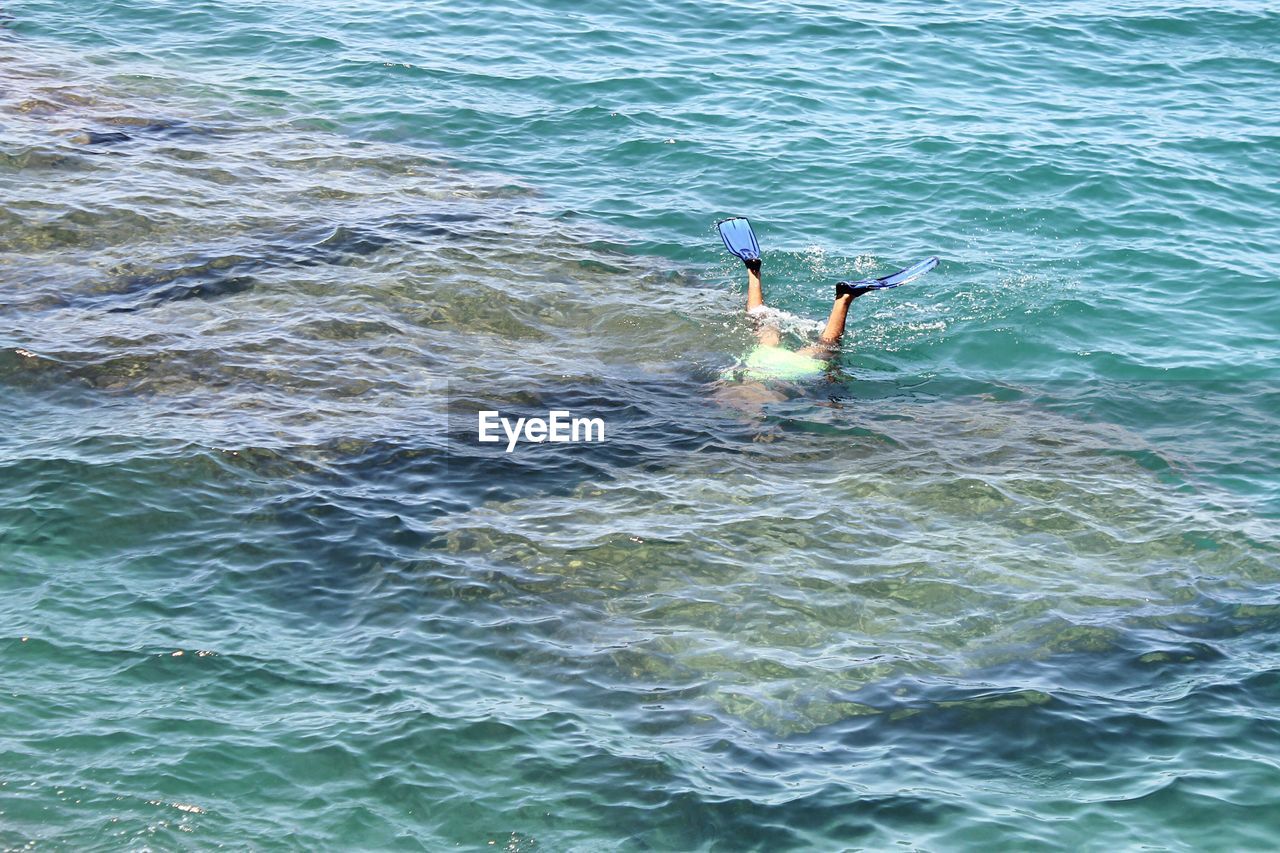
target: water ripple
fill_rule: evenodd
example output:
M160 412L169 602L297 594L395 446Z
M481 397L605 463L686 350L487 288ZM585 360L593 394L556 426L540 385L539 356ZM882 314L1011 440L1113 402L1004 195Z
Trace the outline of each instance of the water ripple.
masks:
M1274 226L1275 61L1268 58L1280 17L1260 4L936 8L929 4L505 4L486 10L423 4L101 4L23 0L0 20L0 414L0 614L0 848L253 846L531 850L1042 846L1260 847L1276 836L1277 566ZM741 315L740 267L723 257L709 223L728 213L750 213L767 252L767 288L791 341L811 337L836 281L940 253L945 262L925 283L861 300L837 371L815 386L746 388L717 380L754 340ZM601 447L488 452L462 441L480 405L602 412L617 435Z

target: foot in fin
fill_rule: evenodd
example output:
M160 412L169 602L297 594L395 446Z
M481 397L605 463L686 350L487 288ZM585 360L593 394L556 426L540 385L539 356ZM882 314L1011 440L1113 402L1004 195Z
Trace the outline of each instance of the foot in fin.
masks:
M926 259L888 275L872 279L865 279L854 281L844 281L837 283L837 296L842 295L842 288L847 292L856 296L871 290L896 287L914 280L935 268L939 263L939 258L935 256Z
M734 217L717 221L718 230L727 249L733 254L749 265L759 263L761 257L760 248L748 219L744 217Z
M856 298L866 294L877 288L857 284L845 281L841 281L836 284L835 289L836 299L847 295Z

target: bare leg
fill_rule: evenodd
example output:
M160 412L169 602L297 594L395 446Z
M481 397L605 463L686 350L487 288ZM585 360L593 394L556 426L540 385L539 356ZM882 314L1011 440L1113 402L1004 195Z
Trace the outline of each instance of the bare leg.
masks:
M748 279L747 311L749 312L756 308L761 307L765 304L762 290L761 261L756 260L746 263Z
M713 395L719 403L738 410L753 417L759 416L766 404L779 402L786 399L785 395L759 381L720 382ZM752 311L765 307L762 287L761 261L757 259L746 263L748 276L747 313L758 341L765 346L780 346L781 336L777 328ZM765 440L758 434L753 440Z
M759 260L746 262L748 278L747 311L749 315L755 309L765 307L762 285L761 264ZM756 320L754 331L759 342L766 346L779 346L781 342L781 336L779 330L774 325L761 322Z
M825 327L819 338L820 343L835 347L840 341L845 329L848 312L854 298L852 294L844 294L836 297Z
M838 346L844 333L849 309L854 299L868 292L871 288L858 288L838 287L835 299L825 327L816 345L800 349L800 353L816 358L828 358Z

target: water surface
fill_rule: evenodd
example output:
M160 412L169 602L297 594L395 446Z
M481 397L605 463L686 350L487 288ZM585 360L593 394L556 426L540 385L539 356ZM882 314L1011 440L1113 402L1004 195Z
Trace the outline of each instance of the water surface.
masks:
M1279 835L1280 563L1277 558L1277 228L1278 13L1266 4L934 4L504 2L481 10L438 3L24 2L6 4L0 52L0 849L263 848L630 850L1065 848L1270 849ZM766 252L767 291L800 341L828 309L832 282L939 254L944 264L920 283L860 300L835 374L759 406L714 385L749 346L739 266L718 247L715 218L750 214ZM458 441L459 410L476 402L603 412L617 430L604 447L487 453Z

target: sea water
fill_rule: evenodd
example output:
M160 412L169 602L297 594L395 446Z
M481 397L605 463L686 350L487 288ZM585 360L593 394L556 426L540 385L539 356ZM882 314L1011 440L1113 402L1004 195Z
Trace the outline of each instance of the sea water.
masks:
M1093 3L569 2L10 0L0 17L0 849L776 850L781 849L1271 849L1280 837L1280 551L1278 536L1280 253L1280 14L1272 3ZM833 372L811 383L761 388L719 380L751 347L741 265L719 246L714 221L748 214L765 250L765 290L793 346L812 340L839 279L884 273L934 253L943 264L918 283L858 299ZM462 441L474 403L602 417L610 440L590 447L530 446L488 454Z

